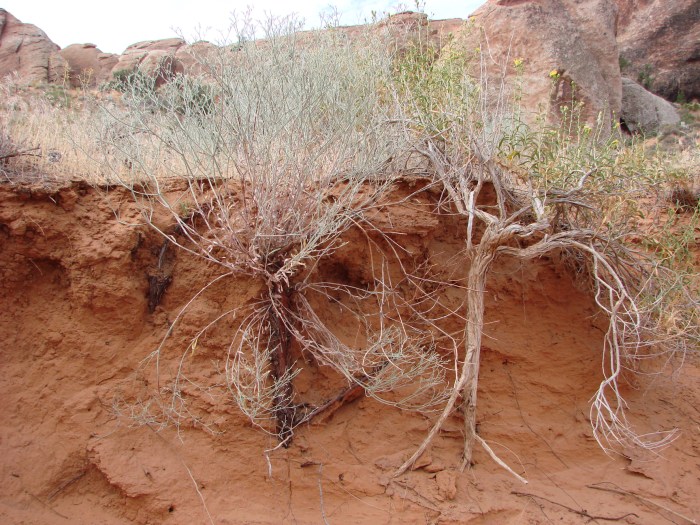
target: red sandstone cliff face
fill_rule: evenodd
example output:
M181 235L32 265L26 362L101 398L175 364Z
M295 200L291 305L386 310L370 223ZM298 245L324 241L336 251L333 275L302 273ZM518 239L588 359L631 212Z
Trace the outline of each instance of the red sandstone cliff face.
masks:
M562 111L571 110L573 102L583 102L583 118L594 122L600 113L605 116L620 115L622 88L615 34L617 15L617 9L612 0L588 0L576 2L563 2L552 0L528 0L509 2L492 0L488 2L476 11L471 19L473 25L463 30L455 45L457 49L471 50L479 46L485 54L485 65L489 74L491 86L499 87L502 76L511 79L519 76L523 86L522 103L525 113L545 113L556 123L562 118ZM495 101L499 97L495 94L491 98ZM520 68L514 65L516 61L520 63Z
M700 99L700 6L696 0L616 0L620 10L617 39L620 48L621 64L625 75L643 84L654 93L674 102L682 95L687 100Z
M23 83L44 82L54 82L60 80L65 67L65 62L59 53L59 46L53 43L43 31L34 25L23 23L4 9L0 9L0 78L15 71Z
M629 377L624 386L632 418L639 430L679 427L681 436L658 457L643 456L636 449L606 456L591 437L587 404L600 379L601 320L589 296L574 285L571 273L552 259L529 266L503 259L489 281L480 390L479 433L530 482L523 486L478 449L473 470L459 472L463 421L455 413L416 470L393 480L389 474L421 441L434 415L404 412L361 397L324 420L298 431L293 446L264 455L277 441L245 423L220 386L219 367L233 324L210 332L184 361L190 380L182 392L201 423L161 427L155 402L143 395L157 384L147 357L160 342L177 313L201 287L219 275L219 270L181 252L168 252L159 265L162 239L139 225L129 197L122 190L97 191L79 182L47 187L1 183L0 188L0 394L0 521L7 523L324 523L585 523L591 515L633 524L690 522L700 516L700 487L699 370L697 361L689 361L679 376ZM389 205L382 212L412 253L425 253L444 261L462 247L458 224L432 213L436 196L422 191L411 204ZM161 362L165 376L177 364L195 332L223 311L253 300L263 285L239 276L219 281L195 302L167 344ZM303 396L327 396L335 379L315 363L305 363L295 386ZM349 231L345 248L337 254L346 275L364 271L363 238ZM153 314L148 310L148 275L165 271L173 280ZM330 304L325 315L342 326L344 316ZM410 189L399 183L393 196L405 196Z

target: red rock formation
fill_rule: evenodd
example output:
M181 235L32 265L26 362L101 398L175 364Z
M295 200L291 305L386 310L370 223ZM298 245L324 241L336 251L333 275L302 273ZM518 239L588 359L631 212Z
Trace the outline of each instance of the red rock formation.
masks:
M449 41L451 33L459 31L465 21L461 19L452 19L429 21L426 13L404 12L386 18L378 24L375 31L386 34L399 51L411 43L426 42L439 50ZM362 29L362 26L355 26Z
M215 55L219 48L215 45L206 41L201 41L179 47L175 53L175 61L180 64L186 74L195 75L199 75L203 73L203 68L200 61L206 59L206 57Z
M473 25L462 31L455 44L459 50L470 52L479 47L484 53L492 86L498 86L501 77L514 78L518 72L513 62L522 60L523 107L528 112L544 111L556 122L561 116L562 108L569 106L573 100L584 103L583 112L586 120L594 120L601 112L608 116L620 113L622 89L615 33L617 10L613 0L584 0L575 2L570 0L492 0L476 11L472 17Z
M334 29L350 41L355 41L368 35L384 37L394 49L399 51L414 43L428 44L439 49L449 42L451 35L459 31L466 20L460 18L440 20L429 20L425 13L407 11L389 16L372 26L363 25L343 26Z
M59 53L60 48L48 38L42 30L31 24L24 24L4 9L0 8L0 77L4 77L9 74L16 73L21 83L46 82L53 82L61 79L65 68L65 62Z
M110 79L112 69L119 59L118 55L108 53L104 53L93 44L73 44L60 51L61 56L65 59L69 72L68 77L71 87L77 87L86 86L93 87L97 86Z
M620 10L617 38L620 50L622 73L645 86L653 92L673 102L682 94L686 99L700 99L700 5L697 0L616 0Z
M186 45L184 40L179 38L172 38L160 40L139 42L130 46L126 49L112 69L112 74L122 71L132 72L138 70L156 79L156 84L161 85L176 74L184 72L182 64L175 57L177 51Z

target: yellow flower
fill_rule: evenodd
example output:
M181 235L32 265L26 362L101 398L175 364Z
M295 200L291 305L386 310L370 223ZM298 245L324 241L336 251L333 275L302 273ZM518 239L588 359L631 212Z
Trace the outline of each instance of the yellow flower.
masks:
M518 58L514 59L513 63L516 68L522 66L523 62L524 62L522 58Z
M560 74L557 69L553 69L549 74L549 77L553 79L558 79L560 76Z

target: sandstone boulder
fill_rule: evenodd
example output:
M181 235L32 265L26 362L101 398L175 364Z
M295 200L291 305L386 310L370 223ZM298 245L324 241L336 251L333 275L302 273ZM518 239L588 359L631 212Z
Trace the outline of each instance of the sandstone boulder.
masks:
M33 25L23 23L4 9L0 8L0 77L4 77L9 74L16 73L21 83L48 82L53 82L60 80L65 68L65 62L59 53L60 47L52 42L42 30Z
M537 113L545 113L551 122L557 123L574 103L582 103L582 117L589 122L595 121L600 113L607 117L604 121L609 129L614 116L620 113L622 89L617 45L615 37L617 10L614 0L491 0L476 11L470 20L471 24L461 31L452 45L463 52L472 53L479 47L483 54L490 86L499 86L502 77L512 81L518 74L523 88L521 102L526 120L532 120ZM488 95L492 103L496 101L499 93L492 93ZM480 74L476 63L475 76Z
M184 40L179 38L170 38L161 40L140 42L129 46L119 58L118 62L112 68L112 76L123 71L133 72L138 70L156 80L156 85L160 85L170 79L176 74L183 72L183 66L176 58L177 51L186 45Z
M155 50L148 53L139 64L138 69L150 77L155 79L157 87L173 79L175 75L184 73L184 69L181 63L176 59L175 54L166 50Z
M202 75L205 71L200 62L205 61L209 58L215 60L216 55L220 52L220 48L212 43L204 41L197 42L179 47L175 53L175 62L183 69L186 74L196 76Z
M61 55L65 60L67 65L69 82L72 87L95 87L109 80L111 76L111 70L120 58L114 54L104 53L93 44L73 44L59 51Z
M620 10L617 39L620 51L620 63L624 74L638 81L651 91L675 103L682 94L687 100L700 99L700 3L696 0L616 0Z
M634 133L652 133L680 124L680 119L678 113L672 104L664 99L648 91L631 79L622 78L622 108L620 116L629 130Z
M378 23L374 31L385 35L399 52L405 49L412 44L426 43L439 50L449 41L451 34L460 30L464 23L464 19L451 19L430 21L425 13L407 11L390 16Z
M215 55L219 50L218 46L205 41L187 44L180 37L161 40L139 42L128 47L111 68L111 76L117 75L124 71L131 72L138 70L156 79L156 85L161 85L177 74L199 75L205 73L199 61ZM399 51L416 42L429 43L439 50L449 39L449 35L463 26L464 20L456 19L429 21L425 13L403 12L389 17L375 25L370 31L375 35L386 37L388 43ZM351 41L365 37L368 33L366 25L337 27L336 32ZM305 33L301 32L300 37L303 42Z
M462 26L466 20L460 18L439 20L429 20L426 14L417 12L405 11L387 17L373 24L368 24L336 27L332 29L339 38L352 43L361 41L368 38L381 38L392 51L400 53L413 44L429 45L437 50L441 49ZM317 33L303 31L298 34L302 43L307 36L312 36Z

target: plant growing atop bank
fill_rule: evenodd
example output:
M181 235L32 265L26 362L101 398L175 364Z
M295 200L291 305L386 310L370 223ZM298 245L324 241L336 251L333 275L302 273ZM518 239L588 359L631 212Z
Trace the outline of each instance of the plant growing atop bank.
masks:
M376 42L352 47L332 34L299 34L293 20L278 20L266 27L265 41L243 38L235 48L221 47L217 55L201 58L202 78L196 81L182 77L158 90L143 90L139 85L125 84L125 110L110 109L101 135L107 147L101 165L112 167L109 177L130 189L147 222L174 244L225 269L220 279L244 274L264 283L262 295L242 312L224 312L193 339L191 349L210 326L227 317L243 318L225 356L225 378L232 399L252 423L278 436L281 445L289 446L294 428L319 413L320 407L306 407L295 399L293 380L298 371L292 352L293 345L344 376L349 389L358 388L376 398L401 387L412 391L404 400L413 406L426 407L439 402L444 372L440 355L430 351L432 342L421 326L393 321L402 306L380 260L375 277L362 288L347 283L319 281L317 266L342 244L341 235L350 229L369 230L367 212L375 208L400 171L399 163L409 150L410 139L401 125L399 105L386 94L390 79L390 58ZM379 313L369 317L347 305L343 306L362 334L352 346L325 325L309 297L328 297L339 295L349 303L373 303ZM181 382L184 375L179 371L171 389L170 412L182 412ZM165 210L172 226L165 232L152 217Z
M429 164L432 176L444 188L455 210L467 219L465 258L468 268L464 357L450 397L422 446L397 471L403 474L422 454L460 401L463 405L465 428L463 468L471 463L474 443L481 444L493 459L524 482L500 459L477 433L476 420L481 341L484 319L484 294L491 265L500 256L532 261L551 253L562 256L586 280L599 308L610 320L602 349L603 380L592 401L590 414L595 439L606 450L622 442L651 450L668 444L674 437L674 431L638 436L625 416L626 404L617 385L622 373L640 360L661 355L682 355L694 349L700 339L698 327L698 301L691 293L684 273L635 246L638 200L658 192L664 181L663 163L646 157L640 145L628 145L619 133L606 137L603 123L582 123L576 111L570 111L561 127L530 127L504 111L510 95L502 85L495 93L486 91L487 84L468 74L468 68L450 69L453 55L442 61L425 61L423 55L408 56L409 64L398 77L398 93L410 115L409 126L422 132L416 147ZM457 96L435 99L429 111L425 109L425 86L438 81L442 89ZM485 71L483 63L475 69Z

